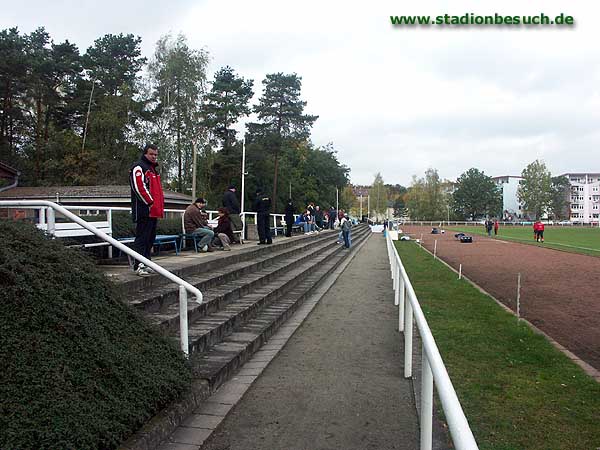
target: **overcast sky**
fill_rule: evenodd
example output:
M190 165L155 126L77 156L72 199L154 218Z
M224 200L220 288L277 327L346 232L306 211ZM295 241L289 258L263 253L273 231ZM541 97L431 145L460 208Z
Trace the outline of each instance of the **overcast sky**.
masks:
M308 102L306 113L320 115L313 129L313 141L318 146L333 142L341 162L350 167L352 183L370 184L378 171L387 183L410 184L412 175L422 176L427 167L437 168L442 178L454 179L470 167L476 167L491 175L518 175L527 164L537 158L544 160L553 173L600 171L600 3L587 0L529 2L506 0L499 2L448 0L412 2L380 0L376 2L305 0L300 2L223 0L171 1L144 0L91 2L66 0L18 2L1 0L0 28L17 26L25 33L43 25L56 42L67 39L77 44L83 53L98 37L108 33L132 33L142 37L144 55L150 57L158 37L169 32L186 34L191 47L207 49L211 56L210 74L228 64L241 75L255 80L256 102L262 89L261 81L268 72L298 73L303 79L302 97ZM389 15L492 15L496 12L503 15L564 14L575 16L575 27L484 27L450 28L428 27L392 27Z

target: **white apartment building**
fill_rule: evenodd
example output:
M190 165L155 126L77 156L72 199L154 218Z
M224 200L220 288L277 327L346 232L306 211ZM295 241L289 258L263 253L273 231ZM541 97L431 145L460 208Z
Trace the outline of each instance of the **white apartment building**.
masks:
M506 176L502 176L492 177L492 180L502 189L503 205L503 215L502 220L514 220L523 218L523 212L517 196L517 192L520 181L523 178L519 176L512 176L508 175Z
M569 201L570 220L574 222L590 223L599 221L600 207L600 173L567 173L562 175L568 178L571 185L571 189Z

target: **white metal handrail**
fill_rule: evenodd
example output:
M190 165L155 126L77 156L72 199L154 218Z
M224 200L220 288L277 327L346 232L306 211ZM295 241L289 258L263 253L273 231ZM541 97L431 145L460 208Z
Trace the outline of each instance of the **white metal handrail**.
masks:
M0 207L9 207L13 206L46 208L47 232L49 235L54 236L55 230L55 210L86 229L101 239L105 241L149 267L157 273L179 285L180 329L180 338L181 348L187 357L189 353L187 311L187 293L188 291L195 295L197 304L201 304L203 300L203 296L200 290L152 261L148 259L112 237L90 224L71 212L66 208L53 202L32 200L19 200L15 201L0 201ZM71 207L71 209L87 209L80 207ZM104 209L94 207L93 209Z
M432 444L433 387L435 382L454 445L457 450L476 450L478 447L463 411L438 349L407 274L388 231L386 235L387 249L395 294L394 301L398 308L399 319L398 330L404 332L405 343L404 348L404 374L406 378L412 377L413 319L416 324L420 334L423 346L422 363L421 396L420 427L420 450L431 450Z
M68 210L80 210L105 211L107 216L107 221L111 227L112 225L112 211L131 211L131 208L127 207L98 206L92 205L81 205L59 205ZM46 222L45 209L36 203L35 205L18 205L22 207L32 209L39 209L41 213L40 216L40 223L38 224L45 226ZM277 221L279 218L279 227L281 227L281 221L285 218L284 214L271 213L272 221L276 237L278 234L278 229ZM169 213L180 214L181 220L182 232L185 233L184 222L184 216L185 210L177 209L165 209L164 212ZM256 224L257 212L241 212L240 215L245 229L247 217L253 217ZM208 210L206 211L209 216L209 220L213 220L218 213L216 210ZM298 215L294 214L295 219Z

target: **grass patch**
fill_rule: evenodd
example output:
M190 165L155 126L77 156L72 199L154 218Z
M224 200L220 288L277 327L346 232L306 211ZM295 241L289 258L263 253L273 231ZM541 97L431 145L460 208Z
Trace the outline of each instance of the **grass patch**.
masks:
M134 310L123 303L113 287L82 252L64 248L60 241L47 239L31 224L0 221L0 287L0 448L4 450L49 449L114 449L153 415L189 389L191 378L190 367L176 346L143 320Z
M470 425L481 450L593 450L600 447L600 385L549 343L544 337L537 334L464 280L457 280L457 275L412 242L397 242L396 245L428 321Z
M556 249L574 253L600 257L600 229L596 228L565 227L555 226L546 226L544 233L545 243L537 243L533 237L533 230L532 226L501 226L497 238L503 240L516 241L522 243ZM470 234L487 235L483 226L470 226L468 227L451 227L452 230L460 231Z

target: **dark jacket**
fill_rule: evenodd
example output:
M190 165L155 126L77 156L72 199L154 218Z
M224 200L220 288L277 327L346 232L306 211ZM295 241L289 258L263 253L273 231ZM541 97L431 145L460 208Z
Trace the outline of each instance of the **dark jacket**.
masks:
M230 221L229 216L225 215L219 217L217 226L213 230L216 235L220 233L224 233L228 236L231 242L233 242L234 238Z
M271 205L271 201L270 197L263 194L257 196L254 202L254 210L260 215L266 215L270 214Z
M224 193L222 202L224 207L228 210L229 214L241 214L241 209L240 204L235 193L229 190Z
M292 202L288 202L285 207L285 211L286 223L288 218L292 218L294 214L295 210L294 206Z
M208 223L209 216L207 212L199 208L194 204L190 204L186 209L184 213L184 225L185 233L193 233L196 229L201 228L211 229Z
M164 214L164 195L159 174L157 173L156 168L159 164L152 164L143 154L140 159L130 168L129 179L130 177L132 220L136 223L139 219L146 218L162 218Z

